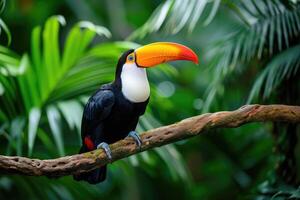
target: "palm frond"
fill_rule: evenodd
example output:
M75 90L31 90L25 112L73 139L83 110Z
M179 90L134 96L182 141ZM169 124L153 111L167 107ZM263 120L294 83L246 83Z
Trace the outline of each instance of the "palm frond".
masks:
M63 21L61 16L57 17L53 17L48 20L42 34L40 27L34 28L32 36L32 52L33 60L32 64L33 68L32 72L28 72L27 76L31 76L36 79L36 83L40 88L36 88L39 92L38 102L36 102L35 106L40 106L48 102L60 82L64 82L68 74L85 54L88 46L94 38L96 33L101 34L102 30L104 35L109 35L108 30L103 27L99 27L86 22L79 23L73 27L67 37L62 53L60 53L58 33L59 33L59 22ZM43 50L41 50L40 36L43 35ZM42 56L40 52L44 52ZM80 28L84 26L84 29Z
M11 39L11 34L9 29L4 21L0 18L0 36L3 29L7 37L7 45L10 45L11 41L12 37ZM0 14L4 11L6 4L6 0L0 0Z
M87 51L87 48L97 33L109 36L109 31L103 27L96 26L90 23L85 22L81 22L74 26L67 37L66 42L63 49L63 53L60 52L59 41L59 26L65 24L63 16L55 16L47 20L44 29L37 27L32 31L32 60L26 55L21 57L16 55L5 47L0 47L0 70L3 75L0 78L1 83L5 90L3 95L1 96L0 101L6 104L5 108L1 108L2 111L12 117L23 110L29 115L28 138L28 142L29 156L32 151L41 114L41 110L46 109L46 106L56 93L56 88L62 83L67 83L71 82L70 77L73 68L77 69L91 70L88 66L78 66L77 64ZM60 153L63 154L63 146L61 138L60 125L58 124L60 120L60 114L55 107L50 106L47 110L49 120L49 124ZM70 87L65 87L65 94L69 95L70 91L83 91L79 94L83 94L86 90L76 83L76 78L72 85L67 85ZM16 110L16 104L23 104L18 107L22 110ZM62 96L59 100L63 100L67 96ZM100 63L99 69L104 64Z
M18 95L17 90L17 81L13 78L16 76L20 75L24 73L26 69L26 65L24 65L24 61L21 65L21 61L22 59L21 57L17 55L6 47L0 46L0 83L2 86L2 91L0 95L0 102L1 106L1 110L6 119L12 119L14 115L15 116L17 115L17 111L19 107L19 104L14 104L15 100L16 99Z
M25 118L23 117L18 117L14 119L10 125L10 134L11 138L10 143L14 144L9 146L13 146L16 150L17 155L22 155L22 141L24 132L23 132L25 125ZM10 151L10 149L7 150Z
M41 110L38 108L32 108L29 114L28 132L28 155L31 155L33 149L36 136L41 116Z
M80 85L76 83L76 79L70 79L70 74L76 69L80 72L83 72L80 70L92 70L87 66L75 67L79 61L87 51L87 48L95 36L95 34L111 36L109 32L106 28L93 25L92 23L85 22L81 22L73 27L67 37L62 53L60 52L59 41L59 26L65 24L65 19L61 16L54 16L47 21L43 30L41 27L36 27L32 33L32 60L25 63L30 66L26 72L18 78L18 81L25 108L29 113L39 108L46 109L50 127L52 133L60 154L63 155L64 153L62 138L61 123L61 116L58 110L55 106L50 106L46 108L45 106L50 104L53 99L58 96L57 100L63 100L69 96L74 96L74 91L80 91L82 95L86 90L83 88L87 85ZM38 121L34 121L36 122L34 127L29 126L29 155L31 154L37 130ZM70 83L74 83L63 87L64 92L59 93L57 89L61 83ZM82 73L81 79L85 74L87 73ZM67 123L72 123L69 119ZM73 104L69 103L71 107ZM68 124L72 127L74 125ZM73 91L72 95L69 94Z
M0 35L1 33L1 32L3 29L7 37L7 45L10 45L11 43L12 38L11 35L10 31L5 22L0 18Z
M169 34L175 34L182 30L183 28L187 27L190 33L192 32L200 18L203 14L205 9L210 9L207 17L203 19L203 24L208 25L214 18L221 3L221 0L212 0L214 1L204 0L199 1L197 0L167 0L160 5L153 13L149 18L144 25L132 33L127 39L129 40L140 39L151 33L156 32L162 29Z
M6 4L6 0L0 0L0 12L1 14L4 10Z
M210 50L209 54L211 54L216 58L218 62L214 64L216 71L219 75L226 74L234 69L238 66L238 62L247 62L256 57L260 60L266 51L270 56L275 52L281 51L289 47L289 45L294 38L298 37L300 30L300 8L296 7L291 10L278 1L259 1L254 0L250 1L242 1L240 5L245 16L248 16L250 26L241 25L237 31L214 44Z
M9 49L6 47L0 45L0 74L4 76L14 76L22 74L25 72L25 66L20 65L20 63L21 57L13 52Z
M256 80L253 86L248 99L248 103L250 103L253 99L259 95L262 90L263 96L264 98L268 97L271 93L284 79L294 75L298 72L300 63L300 45L296 45L298 46L291 47L277 55L267 64L265 69L264 69Z
M239 3L239 13L247 19L247 23L240 24L230 35L226 36L209 47L207 53L207 57L213 61L208 64L214 69L215 75L210 88L206 93L209 97L205 103L204 108L208 109L219 89L222 90L223 81L230 73L242 70L246 67L251 60L256 59L263 59L265 63L276 54L282 58L281 53L285 52L289 52L296 56L294 47L289 50L291 44L299 37L300 29L300 7L296 4L289 8L278 0L267 1L249 0L244 0ZM279 66L296 67L296 62L287 63L275 64L279 62L270 62L260 77L255 83L249 97L249 103L261 88L265 88L264 97L266 98L271 92L283 79L287 77L289 73L280 70ZM271 73L276 78L272 80ZM265 79L266 75L269 77L267 82ZM297 60L295 56L290 58Z
M63 156L65 153L62 136L61 120L61 116L57 108L57 107L50 105L52 106L47 107L47 116L52 134L60 155Z

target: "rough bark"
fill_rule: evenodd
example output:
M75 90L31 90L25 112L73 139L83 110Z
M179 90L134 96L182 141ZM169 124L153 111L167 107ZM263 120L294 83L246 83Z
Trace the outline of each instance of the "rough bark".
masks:
M143 144L140 150L136 148L135 142L130 138L122 140L110 145L112 152L112 162L149 149L182 140L216 128L231 128L238 127L246 123L271 121L275 122L280 121L291 123L300 123L300 106L274 105L246 105L235 111L227 111L205 114L185 119L177 123L144 132L141 136ZM97 150L81 154L46 160L33 159L24 157L10 156L4 156L0 155L0 171L3 173L15 173L24 175L58 177L74 174L91 170L110 162L107 158L102 149Z

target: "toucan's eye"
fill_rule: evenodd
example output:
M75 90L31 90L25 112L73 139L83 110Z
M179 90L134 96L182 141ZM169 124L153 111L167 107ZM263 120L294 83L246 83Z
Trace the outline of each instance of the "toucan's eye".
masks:
M128 61L133 62L134 60L134 55L132 54L130 54L127 58Z

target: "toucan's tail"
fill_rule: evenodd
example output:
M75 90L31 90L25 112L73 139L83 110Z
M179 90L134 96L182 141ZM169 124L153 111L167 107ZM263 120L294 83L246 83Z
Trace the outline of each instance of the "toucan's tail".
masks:
M105 180L106 176L106 165L91 171L78 174L73 176L74 179L78 181L86 181L91 184L96 184L101 182Z
M86 181L90 183L91 184L96 184L102 182L106 179L106 165L103 166L97 169L91 171L78 174L74 175L73 176L74 179L78 181ZM80 153L86 152L82 146L79 152Z

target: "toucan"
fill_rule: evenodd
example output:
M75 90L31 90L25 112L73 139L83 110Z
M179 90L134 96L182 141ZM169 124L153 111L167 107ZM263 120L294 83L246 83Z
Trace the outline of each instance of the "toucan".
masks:
M122 54L117 64L114 81L108 84L102 85L89 99L84 108L81 129L82 145L79 153L86 152L101 148L105 151L108 159L112 158L111 152L108 144L110 144L127 137L132 137L135 141L137 148L141 148L142 142L138 134L135 130L140 116L144 114L150 97L150 88L147 76L146 69L168 61L183 60L191 61L198 64L198 57L191 49L181 44L168 42L155 42L135 49L131 49ZM79 181L81 180L89 182L91 184L96 184L105 180L106 176L106 165L91 171L74 175L74 179Z

